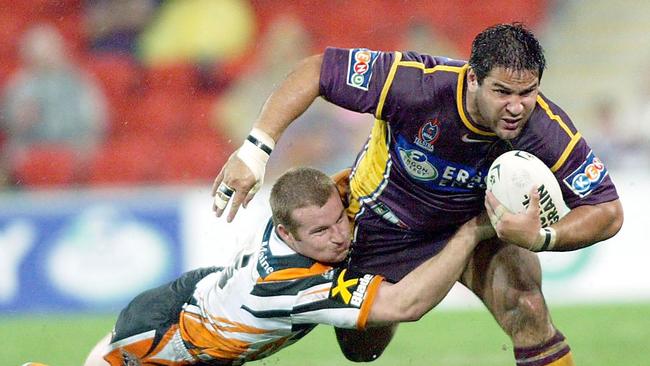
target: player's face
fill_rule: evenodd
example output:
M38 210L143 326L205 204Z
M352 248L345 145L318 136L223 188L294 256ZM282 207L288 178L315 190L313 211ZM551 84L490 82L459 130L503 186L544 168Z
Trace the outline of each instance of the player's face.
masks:
M536 99L539 92L539 80L537 72L532 70L516 71L499 67L493 69L486 77L480 86L477 81L472 75L472 70L468 74L468 110L475 122L490 129L501 139L509 140L518 136L528 120L536 104Z
M287 243L299 253L325 263L335 263L343 261L347 256L350 246L351 237L349 221L343 207L340 197L337 192L333 192L325 206L319 207L314 205L298 209L293 212L294 221L298 224L296 235L289 235L291 243Z

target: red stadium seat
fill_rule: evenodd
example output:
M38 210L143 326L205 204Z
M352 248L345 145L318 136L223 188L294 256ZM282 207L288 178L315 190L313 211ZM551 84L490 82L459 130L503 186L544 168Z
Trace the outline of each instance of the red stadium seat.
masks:
M90 167L88 181L92 185L117 185L150 184L157 181L160 163L159 144L155 141L147 136L133 135L114 139L108 142L99 152Z
M128 121L127 115L134 109L134 105L141 96L140 94L141 90L143 75L143 71L132 57L124 54L115 54L106 53L90 56L85 65L89 73L96 78L101 85L108 100L112 118L112 134L120 134L124 126Z
M67 146L46 144L48 145L38 145L30 148L19 160L13 168L13 174L16 184L20 186L31 187L66 186L76 183L77 173L77 158L75 152Z
M192 93L196 90L197 82L197 70L194 64L189 63L179 63L156 65L149 66L146 70L145 80L145 84L149 90L160 91L164 91L170 93L183 93L188 94Z
M216 134L209 134L201 133L187 136L169 143L161 153L163 162L161 169L161 179L163 183L204 183L209 184L214 179L232 151L232 147L228 143L224 141Z
M181 93L173 93L162 90L151 90L142 98L134 100L129 110L124 115L124 119L120 128L121 132L127 134L145 134L159 138L168 138L172 139L187 133L192 128L191 113L192 100L188 95Z

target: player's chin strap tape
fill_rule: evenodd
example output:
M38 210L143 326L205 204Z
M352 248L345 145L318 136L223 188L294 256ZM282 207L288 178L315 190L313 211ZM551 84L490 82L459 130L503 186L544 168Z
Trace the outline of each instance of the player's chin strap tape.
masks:
M556 230L550 227L540 228L539 234L537 239L533 245L530 250L537 252L545 251L553 249L557 239L557 235Z
M257 182L251 193L255 193L257 189L261 186L264 177L266 164L275 145L275 141L268 134L261 130L256 128L253 128L241 147L237 152L237 157L243 161L252 172Z

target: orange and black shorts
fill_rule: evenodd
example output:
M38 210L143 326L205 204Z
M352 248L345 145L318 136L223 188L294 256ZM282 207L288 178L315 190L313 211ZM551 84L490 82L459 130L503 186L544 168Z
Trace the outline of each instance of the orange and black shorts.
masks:
M146 365L150 364L179 365L194 364L193 360L180 336L178 329L179 316L184 304L190 300L196 285L201 279L210 274L221 269L220 267L206 267L187 272L175 280L162 286L145 291L138 295L123 309L119 315L114 328L110 344L104 357L111 365Z

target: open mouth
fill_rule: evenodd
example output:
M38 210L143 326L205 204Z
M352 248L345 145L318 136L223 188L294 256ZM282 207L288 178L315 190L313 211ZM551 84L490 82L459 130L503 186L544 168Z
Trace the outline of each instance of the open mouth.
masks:
M502 120L504 123L504 128L507 130L515 130L519 127L520 121L520 119L513 120L507 119L502 119Z

